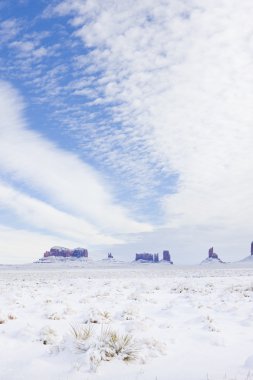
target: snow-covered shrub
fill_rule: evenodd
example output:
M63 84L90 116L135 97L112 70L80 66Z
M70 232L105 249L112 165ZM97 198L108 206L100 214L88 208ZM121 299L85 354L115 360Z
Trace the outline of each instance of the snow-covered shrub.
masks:
M101 331L100 342L100 347L101 355L103 359L101 360L111 360L111 358L118 356L124 361L132 361L137 359L138 353L138 348L137 344L132 335L128 334L122 334L109 328Z
M63 318L59 313L55 312L53 313L52 313L47 316L49 318L47 319L54 320L61 320Z
M100 333L94 335L94 326L90 324L86 326L82 326L72 327L72 336L74 339L74 344L80 353L88 354L87 355L91 372L92 371L96 371L99 365L103 361L109 361L115 358L122 360L125 362L129 362L137 359L138 355L138 346L132 335L124 333L120 333L110 328L101 328Z
M91 324L87 325L85 325L71 326L72 333L74 337L78 342L82 342L88 340L93 334L93 328Z
M122 319L129 320L135 320L139 315L139 310L138 308L129 306L130 307L128 307L122 311L121 316Z
M45 345L53 345L59 343L59 337L57 333L54 329L49 326L46 326L42 328L40 332L40 339L43 343Z
M111 316L109 312L107 311L102 311L95 309L91 309L89 315L88 319L84 322L86 323L101 324L109 323L111 320Z

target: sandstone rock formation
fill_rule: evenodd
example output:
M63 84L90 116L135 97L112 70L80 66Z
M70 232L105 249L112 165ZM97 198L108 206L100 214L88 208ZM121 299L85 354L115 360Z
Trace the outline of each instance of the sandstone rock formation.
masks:
M171 257L169 252L168 250L164 250L163 253L163 261L170 262L168 263L173 264L172 260L171 262Z
M88 250L84 248L76 248L72 250L64 247L60 247L56 246L58 247L53 247L48 251L45 252L43 256L45 257L43 258L54 257L62 257L66 258L70 257L75 258L88 257Z
M211 258L215 259L219 259L217 254L215 252L214 254L214 249L215 248L211 247L208 252L208 257Z
M139 261L152 262L159 262L159 256L158 254L142 253L137 253L136 256L135 261Z
M203 260L201 264L214 263L224 263L218 256L215 252L214 254L214 249L212 246L208 251L208 256L204 261Z

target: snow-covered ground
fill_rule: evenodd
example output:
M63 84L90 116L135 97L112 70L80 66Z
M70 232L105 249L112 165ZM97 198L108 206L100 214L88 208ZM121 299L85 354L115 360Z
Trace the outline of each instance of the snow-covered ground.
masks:
M236 380L253 379L253 268L250 264L238 267L226 265L189 267L180 267L158 264L123 264L105 261L100 263L64 264L35 264L28 266L12 267L0 266L0 380L18 379L102 380Z

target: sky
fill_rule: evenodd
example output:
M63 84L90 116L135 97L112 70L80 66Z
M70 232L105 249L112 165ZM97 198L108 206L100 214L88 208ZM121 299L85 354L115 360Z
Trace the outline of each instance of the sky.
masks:
M160 252L168 248L175 263L195 264L205 258L209 247L213 246L215 250L224 261L238 261L250 253L250 244L253 239L252 223L253 207L253 5L251 0L173 0L124 0L60 0L56 1L0 0L0 263L22 263L34 261L52 246L86 247L93 258L103 258L110 250L118 260L133 260L136 252Z

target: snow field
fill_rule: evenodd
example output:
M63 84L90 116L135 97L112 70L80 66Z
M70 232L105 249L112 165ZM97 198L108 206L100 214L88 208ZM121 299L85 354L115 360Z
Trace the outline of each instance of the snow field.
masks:
M181 268L151 265L88 266L74 268L67 265L60 267L52 265L41 268L42 263L26 268L12 270L0 268L0 380L43 379L85 379L192 380L253 380L253 268Z

